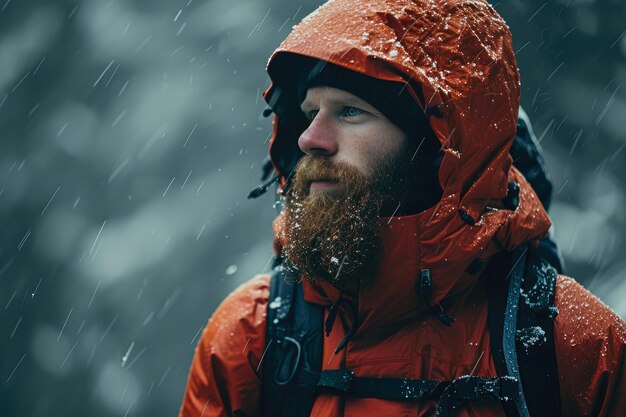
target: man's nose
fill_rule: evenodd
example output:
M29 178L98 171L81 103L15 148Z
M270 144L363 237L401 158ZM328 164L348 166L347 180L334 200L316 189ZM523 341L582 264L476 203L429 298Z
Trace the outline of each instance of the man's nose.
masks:
M336 137L336 133L331 122L326 115L318 113L309 126L299 137L298 144L301 150L305 153L310 155L325 156L329 156L333 155L337 152L338 148Z

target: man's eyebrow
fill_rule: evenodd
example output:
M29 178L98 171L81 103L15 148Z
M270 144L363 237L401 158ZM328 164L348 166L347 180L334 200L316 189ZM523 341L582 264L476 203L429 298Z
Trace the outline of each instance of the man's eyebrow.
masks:
M340 96L332 99L333 102L344 105L349 105L358 106L360 107L369 106L368 103L361 99L355 96Z
M335 105L351 106L362 107L373 107L363 100L355 96L350 96L338 95L332 97L328 99L328 102ZM315 108L314 104L306 100L300 104L301 111L305 112L314 108Z

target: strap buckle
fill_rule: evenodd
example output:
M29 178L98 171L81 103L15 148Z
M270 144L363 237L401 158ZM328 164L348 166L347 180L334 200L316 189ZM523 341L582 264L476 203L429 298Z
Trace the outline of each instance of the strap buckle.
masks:
M291 337L285 336L283 339L283 355L276 367L275 379L274 380L277 385L283 386L288 384L292 381L298 370L302 353L302 348L299 341Z

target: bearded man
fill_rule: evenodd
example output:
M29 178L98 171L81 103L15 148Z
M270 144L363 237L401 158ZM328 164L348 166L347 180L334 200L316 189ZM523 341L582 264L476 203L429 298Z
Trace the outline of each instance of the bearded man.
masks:
M269 60L268 71L272 84L264 95L275 118L270 154L284 208L274 225L277 262L281 264L273 274L257 276L229 295L210 320L197 347L180 415L185 416L530 416L626 416L624 349L626 342L626 324L572 279L555 273L560 265L547 236L550 220L542 204L549 200L532 170L521 172L511 162L515 136L528 127L519 120L519 77L507 25L486 2L462 0L330 0L296 27Z

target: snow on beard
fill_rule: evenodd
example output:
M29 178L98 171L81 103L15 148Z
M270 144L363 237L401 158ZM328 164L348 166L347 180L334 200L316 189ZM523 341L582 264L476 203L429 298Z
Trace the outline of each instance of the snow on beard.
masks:
M305 155L298 163L287 200L285 211L286 239L285 254L294 266L309 279L318 278L326 279L342 290L355 290L373 277L378 259L380 245L378 225L378 219L384 202L389 193L393 169L391 163L383 163L373 179L362 174L355 168L344 163L330 162L327 158ZM313 180L324 180L336 182L339 186L330 190L317 190L310 194L309 189Z

